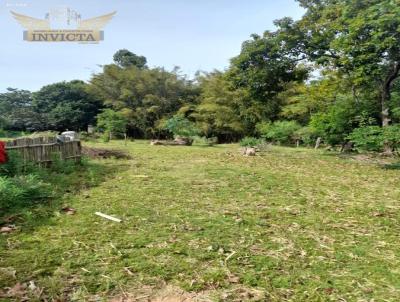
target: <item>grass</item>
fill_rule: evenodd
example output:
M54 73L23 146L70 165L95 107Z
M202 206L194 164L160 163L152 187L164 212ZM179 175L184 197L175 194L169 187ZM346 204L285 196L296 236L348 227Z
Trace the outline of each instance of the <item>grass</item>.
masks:
M17 222L18 231L0 237L0 288L11 287L20 282L32 281L43 290L41 297L62 301L109 301L110 297L132 293L144 288L160 288L166 284L179 287L188 292L202 292L215 301L355 301L398 301L400 297L400 244L398 238L400 230L400 171L384 169L375 164L340 158L312 150L275 147L258 157L244 157L239 154L237 145L177 147L150 146L147 142L122 143L113 142L95 146L123 149L131 153L134 160L104 160L91 162L92 170L53 180L66 194L42 207L27 210ZM121 218L123 223L116 223L93 215L98 211ZM77 210L76 215L63 215L58 213L61 205L67 205ZM257 297L252 290L262 295Z

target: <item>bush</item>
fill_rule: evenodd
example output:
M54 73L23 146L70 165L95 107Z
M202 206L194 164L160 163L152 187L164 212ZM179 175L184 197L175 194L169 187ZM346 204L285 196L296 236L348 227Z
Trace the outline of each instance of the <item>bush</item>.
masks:
M191 122L187 119L181 116L177 115L166 121L165 125L165 129L169 131L173 134L175 138L178 137L183 137L190 138L199 135L200 131L197 128L194 123Z
M240 142L240 146L245 147L255 147L263 143L263 141L254 137L244 137Z
M375 126L369 126L355 129L348 137L349 140L355 144L356 149L364 151L371 151L380 152L384 151L385 145L392 149L397 149L400 145L400 125L394 125L381 128L383 127Z
M383 146L384 141L382 128L378 126L369 126L355 129L348 137L349 140L354 143L356 149L360 150L369 151L381 151Z
M11 178L5 177L0 177L0 208L4 209L44 199L51 196L51 192L48 185L42 182L37 176L33 175L27 175L23 176L16 176Z
M400 125L391 125L393 126L389 126L382 128L383 130L383 136L384 144L386 144L391 148L394 150L398 149L400 146Z
M22 174L25 170L24 164L22 159L19 153L14 151L8 151L7 156L7 162L3 164L0 165L0 175L5 176L11 177L17 175Z
M329 107L325 112L320 112L311 116L310 125L325 142L331 145L343 144L346 140L347 136L356 128L363 123L372 122L365 116L372 115L368 112L357 112L358 105L354 103L351 96L347 95L338 95L336 102Z
M280 144L289 144L294 142L295 138L295 132L299 130L302 127L295 121L278 121L273 123L262 123L257 125L257 129L262 137L269 141L276 142Z
M104 142L108 142L114 135L118 137L123 135L122 134L126 133L126 129L128 122L126 118L123 113L119 112L109 109L105 109L103 112L97 115L97 126L103 133L102 137Z
M300 141L306 145L309 146L313 144L317 138L318 136L316 132L313 128L309 127L302 127L293 133L293 138Z

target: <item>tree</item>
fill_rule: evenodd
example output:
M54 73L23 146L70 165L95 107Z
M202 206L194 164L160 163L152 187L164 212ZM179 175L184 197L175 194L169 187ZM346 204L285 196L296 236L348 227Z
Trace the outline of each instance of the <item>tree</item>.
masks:
M177 115L167 120L165 124L165 129L166 129L172 133L176 137L187 138L191 138L199 134L199 130L196 128L195 124L190 121L182 116Z
M298 58L286 49L284 42L279 31L275 32L266 31L263 36L253 35L251 40L244 41L240 55L232 59L231 67L228 73L234 88L238 89L241 88L247 90L249 99L247 108L242 108L250 114L253 114L254 125L263 120L276 120L281 110L281 105L280 101L276 96L285 89L286 84L292 82L302 82L307 78L308 72L307 68L303 65L298 65Z
M127 68L133 66L134 66L140 69L146 68L147 60L144 56L139 56L133 53L126 49L121 49L114 54L113 59L115 63L119 66L123 68Z
M62 131L67 129L72 130L79 130L86 129L88 125L95 122L95 118L102 106L100 101L88 92L87 88L87 84L82 81L77 80L69 82L62 82L49 85L43 87L37 92L33 94L33 109L41 116L43 125L48 129Z
M41 130L42 126L40 117L34 110L32 103L32 95L31 91L8 88L6 93L0 93L0 128L5 128L11 130L26 131L30 131Z
M153 138L165 134L163 127L163 123L177 113L182 106L193 104L197 103L198 90L192 82L181 76L176 71L170 72L162 68L143 69L133 68L125 69L112 64L104 66L103 72L98 74L94 75L90 82L90 90L93 95L100 99L104 100L105 105L116 111L121 111L128 120L128 131L131 136L138 137Z
M245 131L245 126L241 119L240 114L239 105L242 100L241 90L232 90L225 74L216 70L215 72L203 75L198 79L201 91L200 99L200 103L190 115L195 120L206 137L218 137L218 141L222 142L236 140L242 137Z
M101 113L97 115L97 127L104 131L105 135L108 139L112 139L113 135L119 135L127 133L126 132L127 120L121 112L117 112L111 109L105 109Z
M378 93L381 110L381 126L388 126L391 120L389 109L393 84L399 76L400 68L400 17L400 7L398 1L388 0L371 0L367 1L355 0L351 1L339 0L300 0L301 5L307 10L305 15L299 22L282 22L281 25L285 28L285 32L290 33L296 47L301 52L306 55L308 59L324 66L330 66L337 69L351 77L354 87L360 89L373 85Z

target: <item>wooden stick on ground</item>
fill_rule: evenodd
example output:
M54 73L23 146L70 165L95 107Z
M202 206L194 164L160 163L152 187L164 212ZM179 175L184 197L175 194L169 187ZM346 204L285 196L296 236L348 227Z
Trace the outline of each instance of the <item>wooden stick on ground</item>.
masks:
M96 215L101 217L117 222L121 223L119 222L123 221L119 219L108 215L104 214L100 212L95 212Z

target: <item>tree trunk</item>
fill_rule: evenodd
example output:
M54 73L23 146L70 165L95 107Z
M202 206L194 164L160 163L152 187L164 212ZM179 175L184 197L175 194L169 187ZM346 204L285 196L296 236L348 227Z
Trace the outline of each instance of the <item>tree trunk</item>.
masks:
M393 81L398 77L400 70L400 62L396 62L398 63L394 63L389 73L385 79L382 86L381 97L381 111L382 127L385 127L389 125L391 120L390 117L389 108L389 104L391 97L391 90Z
M400 62L396 62L398 63L394 63L390 72L384 81L382 86L381 97L381 111L382 127L386 127L390 125L391 119L390 120L389 104L391 97L391 90L393 81L398 77L400 70ZM391 154L393 151L389 144L385 143L384 146L384 153Z
M382 127L390 126L389 125L391 120L390 117L389 112L390 92L390 87L385 85L387 87L383 87L382 91L381 100L381 111Z

